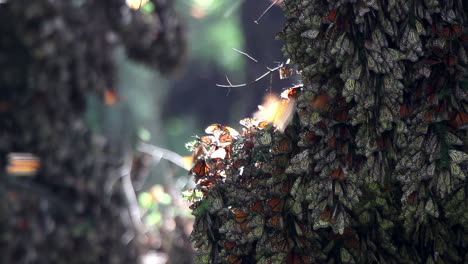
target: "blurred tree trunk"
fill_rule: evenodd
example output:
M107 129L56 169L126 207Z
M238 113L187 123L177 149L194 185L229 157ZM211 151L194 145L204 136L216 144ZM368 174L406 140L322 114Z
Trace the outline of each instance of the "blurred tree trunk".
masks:
M287 20L278 37L285 41L282 51L299 67L303 83L301 88L291 89L278 105L286 106L295 103L294 117L284 132L253 120L244 120L247 130L231 143L229 136L236 137L232 130L224 127L213 128L212 134L200 140L206 151L192 169L201 198L192 205L196 221L192 235L197 251L197 263L459 263L468 260L467 174L468 84L466 71L468 46L467 7L465 1L403 1L285 0L284 9ZM278 111L272 120L279 124L284 111ZM220 148L225 148L227 154L224 159L220 158Z
M120 44L126 48L128 56L154 67L164 73L171 73L176 69L183 55L184 45L182 28L171 7L171 1L151 1L156 8L145 13L127 8L124 0L112 0L100 1L87 0L47 1L6 0L0 2L0 162L1 171L0 184L0 241L0 263L136 263L142 248L141 234L143 230L131 207L132 186L126 181L131 163L131 155L124 156L124 151L131 149L131 142L123 141L118 144L110 144L105 137L91 132L84 118L88 99L94 98L111 107L119 101L115 80L114 48ZM11 158L25 157L19 153L33 153L40 161L40 167L36 173L29 162L20 163L33 171L27 176L18 176L19 163L12 162Z

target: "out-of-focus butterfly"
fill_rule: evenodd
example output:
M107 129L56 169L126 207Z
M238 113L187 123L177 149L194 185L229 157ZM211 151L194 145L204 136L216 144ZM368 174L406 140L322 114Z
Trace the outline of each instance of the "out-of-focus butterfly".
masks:
M126 5L132 9L139 9L145 5L150 1L148 0L126 0Z
M36 155L29 153L8 153L8 165L6 170L9 175L14 176L34 176L38 171L41 165L40 159Z
M115 105L122 101L122 99L118 93L114 90L106 90L104 93L104 101L106 105L111 106Z

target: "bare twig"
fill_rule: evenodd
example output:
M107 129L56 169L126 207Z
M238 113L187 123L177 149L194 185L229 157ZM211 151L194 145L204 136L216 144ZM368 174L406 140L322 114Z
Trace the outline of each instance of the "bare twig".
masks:
M244 87L248 85L256 82L271 74L279 69L285 65L281 64L276 67L273 68L265 67L268 71L263 74L259 77L257 78L253 81L249 83L235 84L237 85L232 84L226 75L226 79L228 83L227 85L225 84L216 84L216 86L221 87L229 88L233 88Z
M167 160L171 162L180 167L185 169L184 163L183 161L183 157L176 153L172 151L159 147L149 144L142 142L139 143L138 149L139 151L147 153L153 156L154 157L162 158Z
M266 76L272 73L282 67L284 66L282 64L277 67L271 69L267 67L268 71L268 72L265 73L253 81L256 82L260 80Z
M254 21L254 23L259 24L260 19L272 8L275 4L279 2L279 0L275 0L261 15L257 18L258 19Z
M122 184L123 191L128 203L129 213L130 218L138 234L142 234L146 232L146 226L142 223L141 218L141 214L138 202L134 188L131 179L132 157L130 156L126 158L121 170Z
M232 48L233 50L241 54L246 56L253 61L257 63L259 62L251 56L245 52L243 52L235 48Z

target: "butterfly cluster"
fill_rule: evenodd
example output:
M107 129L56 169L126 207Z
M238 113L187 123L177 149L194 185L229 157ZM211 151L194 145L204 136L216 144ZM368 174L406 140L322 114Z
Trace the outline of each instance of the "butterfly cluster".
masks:
M383 263L460 262L467 257L468 220L465 213L468 208L466 196L468 165L467 143L468 115L467 57L468 41L466 6L463 1L343 0L291 0L283 2L287 20L278 37L285 41L283 52L298 68L304 84L286 93L294 99L293 119L280 131L272 127L247 122L247 129L233 143L233 152L226 164L226 179L214 189L221 202L196 220L203 222L211 221L207 231L195 228L193 238L198 242L200 233L212 234L204 241L211 246L199 263ZM211 193L201 200L213 201ZM287 75L285 70L279 74Z

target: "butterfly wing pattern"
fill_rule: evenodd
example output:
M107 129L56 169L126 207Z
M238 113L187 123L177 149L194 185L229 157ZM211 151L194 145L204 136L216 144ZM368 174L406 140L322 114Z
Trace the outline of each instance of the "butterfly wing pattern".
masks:
M206 132L214 137L207 149L191 171L205 196L201 202L209 206L195 208L196 224L192 236L198 252L197 263L441 263L459 263L468 258L466 239L468 235L468 202L466 198L468 166L467 142L468 114L468 93L467 66L468 38L466 4L461 0L438 1L434 0L353 0L285 0L282 6L288 19L278 37L285 41L283 51L302 78L302 84L283 93L281 99L271 97L255 116L241 121L245 128L241 134L220 125L210 126ZM225 148L229 155L213 155L220 148ZM210 185L199 185L208 180Z

